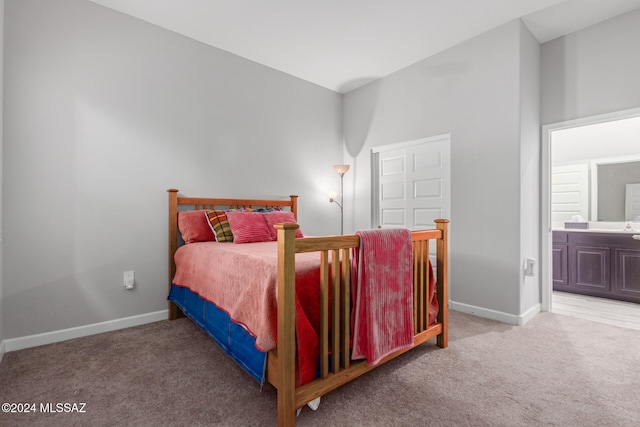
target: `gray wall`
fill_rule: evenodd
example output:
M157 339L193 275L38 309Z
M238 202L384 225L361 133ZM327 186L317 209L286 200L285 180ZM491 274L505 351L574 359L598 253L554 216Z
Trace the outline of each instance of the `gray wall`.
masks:
M371 226L370 147L452 132L451 299L460 306L519 317L539 302L538 278L522 277L523 258L536 257L538 248L539 125L640 106L640 10L544 44L541 49L520 21L514 21L343 96L86 1L6 0L4 67L4 128L2 234L4 269L0 283L0 340L152 312L166 308L166 188L175 187L190 195L281 197L295 192L301 196L300 222L308 234L338 233L339 223L335 207L327 202L326 194L340 183L330 166L343 160L353 165L345 180L345 228L347 232ZM123 270L136 270L137 288L132 293L122 289Z
M351 229L371 227L370 149L375 146L411 140L451 132L451 300L469 311L482 307L484 314L496 312L512 320L521 313L522 239L536 240L535 230L521 230L522 188L526 184L534 193L538 191L538 182L522 182L521 113L527 107L527 132L531 132L536 113L536 101L522 102L521 79L522 55L531 55L535 50L531 45L530 37L522 38L523 24L519 21L513 21L441 53L344 95L344 126L347 157L352 157L355 172L349 176L349 188L354 200L348 213ZM538 144L530 138L527 143L527 150ZM527 76L527 81L535 81L536 73ZM536 91L535 87L528 86L524 92ZM524 206L535 203L535 199L529 199ZM536 59L529 59L535 66Z
M541 48L541 124L546 125L638 108L640 104L640 37L640 10L636 10L543 44ZM541 230L541 240L545 251L551 252L550 232ZM549 272L544 285L550 294L552 284ZM545 189L544 197L550 201L549 189ZM548 272L551 267L550 255L546 261ZM617 155L612 150L611 155Z
M640 103L640 36L640 8L607 21L543 44L541 49L542 71L541 121L543 125L639 107Z
M84 0L6 0L5 16L4 243L3 339L20 337L167 309L167 189L174 187L191 196L285 197L292 193L300 196L300 224L307 234L339 233L339 215L327 199L327 190L340 182L331 165L342 161L342 126L341 95ZM134 291L123 290L122 272L135 270L137 286Z
M520 193L521 204L520 213L521 222L520 227L521 253L522 267L526 258L532 258L536 260L533 276L525 276L521 267L520 313L526 313L530 316L537 312L536 308L540 302L540 232L540 96L540 44L525 26L521 24L520 29L521 44L520 51L520 85L521 165L520 178L521 182Z

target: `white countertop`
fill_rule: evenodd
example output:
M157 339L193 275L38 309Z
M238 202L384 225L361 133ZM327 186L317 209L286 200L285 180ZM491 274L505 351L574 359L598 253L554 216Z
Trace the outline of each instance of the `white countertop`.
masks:
M604 233L619 234L640 234L640 229L634 229L630 231L629 230L619 229L597 228L582 229L564 228L553 228L552 231L578 232Z
M628 234L640 234L640 222L630 222L631 230L625 229L627 222L618 222L600 221L598 222L589 222L589 229L581 229L565 228L564 223L554 222L552 225L552 230L555 231L578 232L603 233Z

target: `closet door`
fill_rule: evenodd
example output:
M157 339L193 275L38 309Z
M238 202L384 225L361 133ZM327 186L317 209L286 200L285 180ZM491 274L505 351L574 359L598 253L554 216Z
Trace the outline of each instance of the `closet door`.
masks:
M412 230L430 229L435 227L434 219L450 217L450 138L448 134L430 138L379 147L372 150L373 165L372 169L373 195L373 226L384 228L408 228Z

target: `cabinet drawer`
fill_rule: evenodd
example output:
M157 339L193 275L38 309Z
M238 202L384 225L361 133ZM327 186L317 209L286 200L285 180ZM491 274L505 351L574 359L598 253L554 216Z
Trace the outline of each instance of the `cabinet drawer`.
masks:
M580 232L575 232L573 233L568 233L568 243L572 245L583 245L609 247L621 247L640 250L640 240L634 240L631 233L602 233Z
M552 233L552 241L554 244L559 243L567 243L568 241L568 232L554 231Z

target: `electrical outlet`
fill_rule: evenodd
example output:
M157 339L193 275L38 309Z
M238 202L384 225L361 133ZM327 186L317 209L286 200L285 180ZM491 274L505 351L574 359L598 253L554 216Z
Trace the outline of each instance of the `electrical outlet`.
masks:
M125 271L123 274L124 288L130 290L134 288L135 281L134 272L135 271Z

